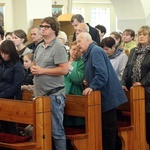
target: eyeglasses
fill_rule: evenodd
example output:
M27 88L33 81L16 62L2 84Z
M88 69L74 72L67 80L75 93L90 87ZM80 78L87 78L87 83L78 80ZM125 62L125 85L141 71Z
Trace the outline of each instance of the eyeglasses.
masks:
M39 28L44 28L46 30L50 28L51 28L51 26L45 25L40 25Z

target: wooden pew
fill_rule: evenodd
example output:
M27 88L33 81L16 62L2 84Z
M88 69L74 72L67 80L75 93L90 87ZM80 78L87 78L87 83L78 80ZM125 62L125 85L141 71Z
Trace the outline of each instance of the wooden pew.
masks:
M148 145L146 141L146 134L145 115L145 94L144 89L142 86L139 86L135 87L131 87L130 91L128 91L127 90L126 95L128 99L128 102L124 104L117 108L120 110L126 111L130 111L130 124L126 126L122 126L118 127L118 133L122 141L122 150L149 150Z
M96 91L94 91L90 94L86 96L68 95L67 94L66 99L65 114L67 115L74 116L85 117L85 132L83 133L76 134L66 135L67 139L70 139L73 146L75 150L102 150L102 134L101 115L101 97L100 92Z
M28 91L30 90L23 90L22 93L22 99L27 101L31 101L33 97L33 91L32 90Z
M36 98L32 101L27 101L4 99L1 98L0 101L0 120L8 121L13 122L21 123L25 124L29 124L33 125L33 140L28 142L16 143L13 144L0 142L0 147L12 149L19 149L17 150L26 149L33 149L38 150L36 149L45 150L51 150L51 144L52 146L51 137L51 114L50 101L49 97L43 97L45 96L41 97L38 97Z

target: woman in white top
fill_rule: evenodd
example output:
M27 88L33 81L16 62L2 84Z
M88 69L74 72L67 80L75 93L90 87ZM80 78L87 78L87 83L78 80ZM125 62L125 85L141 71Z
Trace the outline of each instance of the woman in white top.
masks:
M114 39L115 38L109 37L107 37L102 40L100 45L104 50L109 58L114 69L117 75L119 80L121 81L124 69L126 65L128 58L126 54L124 53L122 49L116 47L116 43Z

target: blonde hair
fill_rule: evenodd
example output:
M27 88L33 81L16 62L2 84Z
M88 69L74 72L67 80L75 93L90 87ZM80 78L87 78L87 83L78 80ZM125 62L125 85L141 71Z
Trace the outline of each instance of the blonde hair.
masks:
M27 56L33 63L33 55L34 57L33 53L27 53L23 56Z
M147 34L148 34L149 38L148 42L150 43L150 26L141 26L138 31L138 37L140 33Z

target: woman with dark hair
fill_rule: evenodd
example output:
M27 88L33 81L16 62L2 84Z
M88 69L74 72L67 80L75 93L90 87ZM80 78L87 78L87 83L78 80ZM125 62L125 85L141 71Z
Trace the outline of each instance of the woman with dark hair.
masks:
M24 79L24 69L22 64L19 59L19 56L16 50L15 46L13 42L9 40L4 40L0 46L0 98L17 99L21 99L21 85ZM0 121L0 125L2 130L2 132L14 134L17 134L17 127L16 123L7 122L3 121Z
M114 39L115 38L109 37L105 37L107 38L104 38L101 42L100 46L102 47L109 58L112 65L117 75L119 80L121 81L122 79L123 72L125 67L128 60L128 58L126 54L124 53L122 49L116 47L116 43Z

